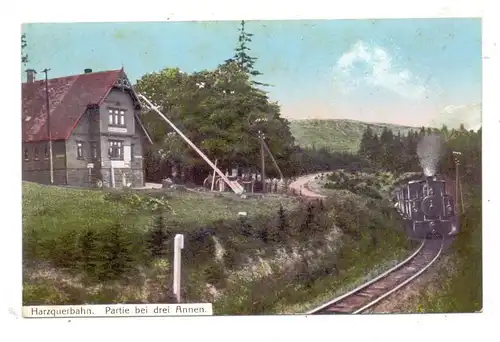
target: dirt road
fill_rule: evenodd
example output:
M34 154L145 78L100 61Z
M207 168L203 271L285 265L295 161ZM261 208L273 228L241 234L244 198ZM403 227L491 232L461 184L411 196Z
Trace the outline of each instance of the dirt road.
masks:
M314 198L326 198L326 196L316 193L308 189L307 184L312 181L313 181L315 176L319 175L327 172L318 172L320 173L311 174L299 177L299 178L289 185L290 189L294 189L298 194L302 194L302 196L304 196Z

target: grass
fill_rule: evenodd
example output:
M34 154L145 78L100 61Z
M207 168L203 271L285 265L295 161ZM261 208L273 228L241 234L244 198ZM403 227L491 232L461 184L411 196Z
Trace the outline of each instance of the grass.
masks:
M348 190L354 193L377 199L387 198L389 191L395 182L395 178L393 174L389 172L378 172L374 174L361 172L357 173L350 173L343 170L337 170L325 176L323 187L327 189L336 189L340 190L343 189Z
M392 124L373 123L373 124L357 121L344 119L340 120L322 120L313 119L309 120L294 120L290 122L291 131L299 146L319 149L324 147L332 151L341 151L354 153L358 151L362 135L369 124L375 133L381 134L384 127L391 129L394 133L401 132L402 134L415 129L414 127L396 125Z
M122 222L130 222L130 216L134 215L134 220L139 218L137 225L150 225L151 212L144 210L139 212L132 210L127 200L130 194L116 191L106 191L70 189L59 187L51 187L23 181L23 229L31 229L35 227L41 230L48 229L58 231L65 229L80 229L108 227L111 223ZM289 210L298 204L294 198L282 198L272 197L240 199L228 196L216 196L200 193L186 192L164 191L148 192L143 191L137 193L140 198L154 197L158 198L163 197L168 204L163 213L170 220L174 220L180 224L196 221L199 225L219 220L236 219L239 212L247 212L248 216L257 215L268 215L275 212L282 205Z
M306 313L339 296L352 290L394 266L408 255L408 248L394 248L390 254L380 252L374 255L370 255L370 258L363 257L363 259L359 264L339 273L338 277L332 280L331 278L321 278L317 280L308 288L304 291L307 295L304 301L294 304L279 303L276 309L276 313L282 314L301 313Z
M65 229L84 229L92 227L99 228L107 227L112 222L120 221L127 212L127 206L123 203L114 203L106 200L103 193L99 191L67 189L58 187L51 187L40 185L33 183L23 182L22 190L23 194L22 208L23 214L23 230L31 229L59 231Z
M243 199L229 195L228 197L211 196L207 199L208 196L189 192L185 193L174 192L169 199L169 203L174 212L175 220L179 222L190 222L194 219L200 224L205 224L219 220L229 220L236 219L239 212L246 212L248 216L263 215L271 215L275 214L281 204L287 209L292 209L297 205L297 201L291 198L275 197L253 198Z
M453 244L450 256L453 260L453 264L441 273L439 280L434 286L434 291L431 292L423 290L421 291L417 301L411 304L410 311L418 312L445 313L455 313L478 312L482 310L483 306L482 283L482 235L481 212L481 196L477 193L471 193L467 197L470 204L460 218L460 232Z
M130 192L68 189L23 183L23 235L24 277L23 300L24 304L83 304L172 302L171 285L171 264L172 240L175 233L185 233L185 248L183 252L183 299L187 302L213 302L216 314L253 314L294 312L318 301L326 293L354 284L376 265L392 262L412 247L401 232L393 229L397 224L392 216L381 210L385 203L347 192L322 204L299 204L295 199L275 196L242 199L229 195L221 197L214 194L170 191ZM249 214L243 222L236 217L241 210Z

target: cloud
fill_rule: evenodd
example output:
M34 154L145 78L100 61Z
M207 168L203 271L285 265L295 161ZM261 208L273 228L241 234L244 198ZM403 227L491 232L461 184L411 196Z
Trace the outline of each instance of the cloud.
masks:
M449 128L453 128L458 129L462 123L466 129L471 130L477 131L481 127L482 123L482 107L481 103L472 103L474 104L458 105L450 105L446 107L441 111L437 117L433 119L430 123L431 126L438 127L445 125Z
M382 88L390 91L408 99L417 100L425 98L427 88L425 83L417 76L407 69L397 67L394 62L390 54L382 48L373 44L368 44L362 41L359 41L346 52L338 59L334 68L334 78L337 86L346 94L357 88L364 86L368 86Z

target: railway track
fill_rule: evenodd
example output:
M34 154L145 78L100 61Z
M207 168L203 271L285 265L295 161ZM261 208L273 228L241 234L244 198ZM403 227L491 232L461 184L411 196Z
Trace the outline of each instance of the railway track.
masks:
M442 240L424 240L418 249L408 258L379 276L371 280L355 289L316 308L307 313L308 315L329 314L356 314L361 313L373 307L387 297L420 276L426 270L438 259L442 252L444 247L444 239Z

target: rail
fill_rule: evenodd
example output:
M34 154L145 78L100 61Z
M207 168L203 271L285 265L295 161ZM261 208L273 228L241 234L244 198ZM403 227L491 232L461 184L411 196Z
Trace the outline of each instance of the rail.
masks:
M344 294L306 313L307 315L318 314L333 312L357 314L364 312L420 276L424 272L439 258L443 249L444 239L443 239L438 250L433 247L434 241L424 240L417 250L406 259L399 263L395 266L371 280ZM384 286L383 281L389 282L389 286ZM429 255L433 256L430 260L426 260ZM431 246L426 250L426 244ZM419 261L424 263L419 266ZM403 278L405 279L401 282L398 281Z

